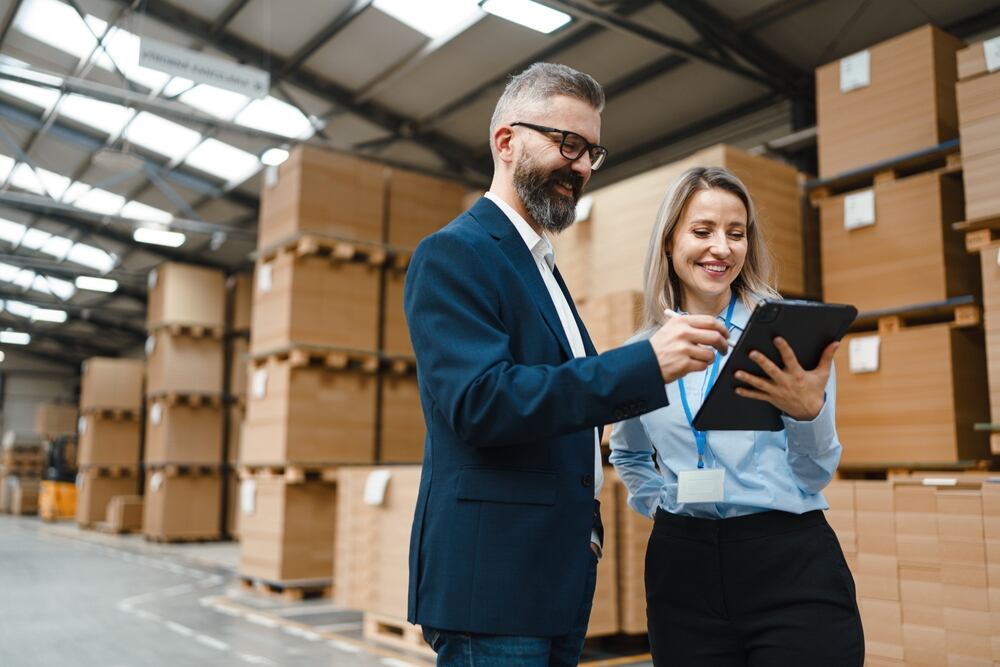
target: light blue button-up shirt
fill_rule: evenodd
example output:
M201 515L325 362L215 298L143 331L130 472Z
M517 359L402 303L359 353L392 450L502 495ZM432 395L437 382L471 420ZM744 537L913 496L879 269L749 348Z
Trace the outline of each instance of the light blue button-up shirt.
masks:
M824 406L813 421L802 422L783 415L784 429L780 431L709 431L705 458L705 467L725 469L724 501L720 503L677 503L677 477L679 471L697 468L697 452L695 439L682 407L677 381L665 386L670 404L653 412L615 424L611 437L611 461L629 491L628 504L641 514L652 517L659 506L670 513L703 518L728 518L770 510L778 510L798 514L828 507L821 492L834 475L842 450L835 428L836 375L832 371L827 386ZM690 373L683 379L692 413L696 414L702 402L710 368L705 371ZM723 365L747 324L751 311L739 300L732 316L729 353L721 359ZM629 342L650 337L653 331L635 335Z

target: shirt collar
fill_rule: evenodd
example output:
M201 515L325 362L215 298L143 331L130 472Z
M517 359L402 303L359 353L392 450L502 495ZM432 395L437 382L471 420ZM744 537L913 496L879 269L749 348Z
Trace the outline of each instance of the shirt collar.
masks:
M544 234L540 235L506 202L496 194L492 192L486 192L483 196L493 201L509 219L536 260L542 259L546 263L550 270L554 270L554 250L549 240Z

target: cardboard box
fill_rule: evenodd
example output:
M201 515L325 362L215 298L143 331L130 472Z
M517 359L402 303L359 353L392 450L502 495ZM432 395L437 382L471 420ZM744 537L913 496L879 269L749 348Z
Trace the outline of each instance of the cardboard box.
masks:
M253 273L238 273L229 277L226 282L230 304L230 311L229 332L249 332L251 325L251 317L253 297Z
M844 480L834 479L823 491L823 495L830 507L825 513L827 521L836 534L845 555L851 555L857 553L857 533L854 492L854 482L850 480Z
M378 342L380 268L366 263L341 261L318 255L297 256L288 252L282 252L273 258L259 261L257 267L251 333L251 352L255 354L284 349L294 345L328 346L358 350L375 350Z
M77 429L77 417L78 407L74 404L66 404L51 403L37 405L35 413L35 433L44 438L51 438L64 434L75 434Z
M199 326L221 329L225 328L226 298L225 275L220 271L208 268L172 262L166 262L151 270L148 277L147 329L151 331L165 325L176 325Z
M6 479L6 487L5 492L10 494L10 498L8 510L12 515L33 515L38 513L38 507L40 483L40 479L36 477L31 477L8 475Z
M392 169L388 180L389 196L388 224L386 241L392 246L413 249L425 237L443 227L460 214L466 206L462 205L467 192L465 187L454 182L399 169Z
M903 624L904 648L904 658L907 665L932 667L932 666L949 664L946 652L946 630L942 627L932 627L917 625Z
M99 464L103 465L136 466L140 460L140 444L141 440L140 423L137 413L127 418L117 418L105 413L93 412L82 415L79 420L79 449L78 460L80 465Z
M884 481L876 480L858 480L854 482L855 492L855 522L857 534L857 549L859 556L863 553L887 556L897 556L894 517L894 495L892 485Z
M870 67L849 67L858 64L857 60L843 65L854 72L868 70L869 84L853 88L851 75L842 77L842 61L836 61L817 68L816 74L819 175L824 178L931 147L957 136L957 116L954 89L956 78L956 53L963 46L960 40L928 24L867 49ZM860 84L864 78L852 79Z
M635 334L639 327L642 315L642 292L628 290L623 292L596 297L579 306L578 311L595 346L599 353L622 346L628 338Z
M862 551L857 554L856 565L854 572L858 597L894 601L900 601L900 583L898 571L898 557L891 555L874 554Z
M958 52L959 81L956 87L963 167L963 176L966 192L966 219L974 219L1000 215L1000 195L995 186L1000 169L1000 72L989 73L986 65L983 42L978 42Z
M337 498L337 485L318 481L291 484L282 477L250 477L242 479L240 490L240 558L239 571L242 576L262 579L272 582L316 581L329 580L332 574Z
M423 459L425 436L426 432L416 376L387 374L382 376L381 407L381 417L379 461L386 463L420 463Z
M137 359L92 357L82 363L80 410L85 411L93 409L112 409L141 411L143 398L143 385L145 370L145 360Z
M903 634L901 606L899 602L873 599L859 598L858 604L862 619L866 644L866 654L871 656L899 660L903 660Z
M169 470L153 468L147 470L142 532L147 539L166 541L185 540L219 539L221 531L222 491L220 474L216 472L209 474L171 474Z
M943 609L944 599L940 565L925 565L900 562L898 568L900 597L904 624L943 628L944 624Z
M137 532L142 529L143 509L144 502L142 495L121 495L112 497L107 506L106 519L110 532L115 533Z
M844 449L841 463L936 463L989 458L988 433L973 431L973 424L988 420L983 334L975 328L953 328L949 323L910 327L880 335L879 368L876 372L854 373L850 371L849 352L852 339L879 334L864 333L847 336L837 355L837 405L838 433Z
M988 379L991 423L1000 423L1000 243L994 243L981 251L981 262L983 293L983 315L986 346L987 372ZM1000 454L994 446L993 453ZM994 441L1000 442L994 435Z
M689 168L697 166L722 166L736 174L747 186L758 210L759 222L774 260L777 287L783 294L802 295L805 291L801 200L797 172L786 164L749 154L726 145L717 145L698 152L685 159L618 182L593 192L593 207L589 223L592 229L588 269L580 272L587 285L569 283L571 293L578 300L583 301L607 294L643 290L643 268L658 210L663 198L676 178ZM556 266L560 267L562 246L556 241Z
M178 403L160 398L150 399L148 404L146 426L145 459L147 464L175 463L216 465L222 463L223 429L224 412L220 405Z
M227 474L226 483L227 506L226 521L226 534L233 539L239 539L240 531L241 518L240 505L240 490L241 484L237 470L230 470Z
M383 325L382 348L386 355L410 357L414 354L403 307L405 280L405 271L395 268L390 268L386 273L384 286Z
M224 344L221 339L210 337L196 337L184 334L176 335L165 329L159 329L147 338L146 346L148 369L147 394L170 393L194 393L220 395L223 389Z
M229 361L228 395L244 400L247 392L247 377L249 345L249 340L244 337L233 337L227 341Z
M301 145L294 148L286 161L276 168L276 179L268 177L262 190L258 234L258 249L267 248L294 235L312 233L373 242L383 242L384 193L387 168L380 164L347 155Z
M111 476L104 470L97 467L81 467L77 477L77 492L76 521L81 527L89 528L105 520L109 503L114 496L135 494L138 490L138 479L133 469L126 474Z
M319 366L293 366L288 360L268 359L254 361L239 459L243 463L313 462L334 463L370 463L374 462L377 378L371 374L352 370L342 371Z
M845 221L845 208L850 198L863 196L864 190L830 197L820 201L822 276L824 300L835 303L851 303L862 312L944 300L955 296L976 295L981 291L978 262L966 253L964 235L952 229L950 225L963 217L961 184L956 176L929 172L895 180L878 182L869 191L874 193L875 220L873 224L847 229L852 220Z
M244 403L237 403L229 406L227 410L227 414L229 422L228 441L226 456L226 460L231 464L236 464L239 460L246 411Z

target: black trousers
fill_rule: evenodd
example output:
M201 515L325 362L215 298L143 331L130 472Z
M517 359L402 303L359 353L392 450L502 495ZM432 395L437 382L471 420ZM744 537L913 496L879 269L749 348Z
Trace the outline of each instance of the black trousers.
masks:
M646 554L645 573L648 629L654 666L709 667L860 667L864 661L864 640L853 580L836 537L819 510L800 515L774 511L717 521L674 515L658 510Z

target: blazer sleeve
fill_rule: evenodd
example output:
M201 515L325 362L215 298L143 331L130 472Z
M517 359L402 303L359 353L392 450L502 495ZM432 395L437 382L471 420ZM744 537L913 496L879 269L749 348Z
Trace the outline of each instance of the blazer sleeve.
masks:
M510 339L502 319L502 287L490 280L490 272L471 243L453 233L440 232L424 240L416 250L408 270L404 296L404 307L415 353L420 380L437 410L461 439L472 446L510 446L535 441L609 423L665 406L666 395L656 358L647 340L594 356L578 358L556 365L526 365L517 363L510 352Z

